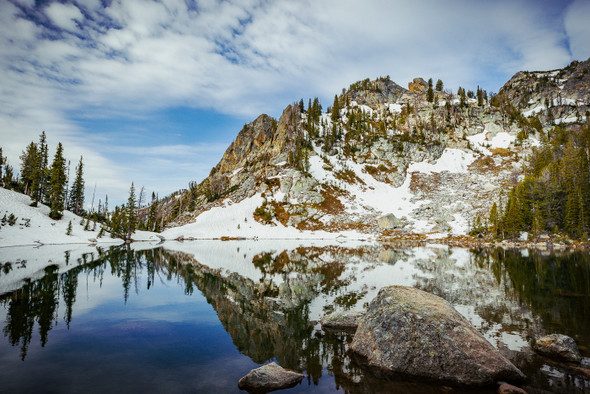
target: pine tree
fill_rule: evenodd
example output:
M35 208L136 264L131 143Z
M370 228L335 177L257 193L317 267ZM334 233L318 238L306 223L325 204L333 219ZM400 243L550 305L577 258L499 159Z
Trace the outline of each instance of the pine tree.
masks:
M498 238L499 234L499 217L498 208L496 202L494 202L490 211L489 217L489 221L491 226L491 231L494 238Z
M335 95L334 100L334 102L332 108L331 120L334 122L336 122L340 117L340 107L338 97L339 96Z
M80 215L83 211L84 199L84 190L83 167L83 160L82 155L78 164L76 168L76 176L70 192L70 208L76 215Z
M300 99L299 104L300 112L303 113L305 112L304 106L304 102L303 99Z
M428 82L427 99L428 102L432 103L434 100L433 82L432 78L429 78Z
M61 143L58 143L58 145L50 171L51 179L50 177L49 192L49 202L51 210L49 216L54 219L60 219L63 213L66 185L65 164L65 160L63 156L63 148Z
M544 227L544 225L542 213L537 202L534 203L531 228L531 232L533 236L535 236L539 234L543 231Z
M438 79L436 85L436 91L442 92L443 90L443 81L440 79Z
M483 90L480 89L479 84L477 87L477 96L478 106L482 107L483 105L484 98L484 94Z
M3 168L6 162L6 158L4 157L3 156L2 147L0 147L0 182L3 178Z
M4 170L4 174L2 179L2 183L5 188L12 188L14 187L13 183L15 183L14 179L14 172L12 166L8 164L5 164Z
M134 183L132 182L129 193L129 196L124 210L126 237L127 240L130 240L132 233L134 233L137 227L137 215L136 206L137 202L136 200Z
M36 182L35 175L35 170L37 166L38 160L38 156L37 145L32 141L25 149L22 153L20 157L21 161L21 182L24 188L23 192L31 197L31 190L34 189L36 190L37 186L33 186L33 183ZM36 201L33 202L36 204Z
M460 106L462 107L466 106L466 92L464 88L460 87L458 89L458 93L460 97Z
M68 224L67 231L66 230L66 235L72 235L72 224L71 219Z
M44 201L47 197L50 179L49 171L48 166L48 147L47 145L45 131L43 131L40 136L38 147L38 161L35 170L36 171L35 176L37 180L37 185L36 196L33 197L38 201Z
M147 229L150 231L159 232L158 223L158 212L159 204L158 197L152 192L152 199L149 210L147 221Z

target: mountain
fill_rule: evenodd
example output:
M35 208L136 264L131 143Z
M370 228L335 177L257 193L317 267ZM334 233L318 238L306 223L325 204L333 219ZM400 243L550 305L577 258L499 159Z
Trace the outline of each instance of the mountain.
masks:
M364 236L413 236L417 234L435 237L466 234L476 218L487 219L492 203L501 201L523 176L524 159L533 152L556 125L574 130L587 121L590 102L590 59L584 62L575 62L560 70L516 73L493 97L479 89L474 92L460 88L457 94L429 89L429 84L419 77L411 81L407 90L386 77L353 83L335 98L334 104L324 112L317 99L304 107L303 102L287 106L278 120L263 114L244 127L205 180L165 199L161 207L168 228L164 233L165 238L186 237L301 237L345 235Z

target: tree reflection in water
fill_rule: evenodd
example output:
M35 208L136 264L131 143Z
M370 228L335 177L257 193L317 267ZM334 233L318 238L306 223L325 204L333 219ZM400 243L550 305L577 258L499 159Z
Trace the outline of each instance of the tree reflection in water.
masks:
M256 254L251 263L260 276L253 279L237 273L209 267L206 261L197 261L193 255L159 248L137 251L126 248L97 249L97 253L86 254L68 271L60 273L56 266L49 266L40 280L26 282L20 289L0 296L0 302L6 310L6 322L3 332L11 345L20 347L21 360L25 359L37 323L41 346L47 345L49 332L59 321L59 300L65 305L62 318L69 329L80 278L86 277L101 285L106 274L120 279L124 302L144 287L148 291L158 282L175 282L181 285L186 296L198 289L215 310L219 320L238 350L259 364L275 359L281 366L306 372L311 385L316 385L326 372L333 377L336 386L350 392L400 390L411 392L448 390L443 387L431 386L375 375L364 368L348 350L350 335L323 332L317 325L318 303L323 312L339 309L361 309L376 292L371 273L396 266L412 273L405 284L418 287L445 298L458 308L468 308L479 321L477 328L506 354L534 380L533 386L546 388L556 383L538 372L545 363L530 352L512 352L502 348L501 336L514 330L529 342L540 333L559 332L570 335L577 340L583 353L588 355L590 334L590 257L586 252L556 255L495 249L476 250L450 249L396 248L377 246L359 248L333 247L323 248L313 247ZM578 390L580 384L559 383L567 389ZM590 386L586 378L582 384L582 390ZM66 251L64 260L71 258Z

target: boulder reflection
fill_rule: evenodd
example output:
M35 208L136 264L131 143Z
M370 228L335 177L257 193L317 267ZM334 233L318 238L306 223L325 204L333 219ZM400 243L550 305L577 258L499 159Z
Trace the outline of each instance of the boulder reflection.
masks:
M306 372L310 384L317 384L326 372L334 378L336 385L348 392L386 392L392 389L414 392L425 391L425 385L378 376L359 363L349 351L350 334L323 332L317 322L322 314L333 310L360 309L373 298L380 287L389 284L403 284L417 287L445 298L470 320L482 334L531 378L533 387L559 387L569 391L583 391L590 388L589 380L555 365L548 366L528 346L537 335L558 331L575 338L583 354L588 357L590 342L590 257L587 253L545 254L535 252L494 249L472 250L453 248L410 248L373 245L359 248L341 246L321 247L301 247L291 250L259 252L250 263L257 275L212 268L207 261L198 261L193 254L159 248L137 251L126 248L97 249L96 253L84 254L67 272L60 272L56 266L47 266L41 279L27 282L19 289L0 296L0 302L6 310L6 323L2 331L11 345L20 348L20 357L25 359L37 325L41 347L46 345L52 328L62 320L69 329L82 277L101 285L106 274L120 279L122 296L126 303L134 293L150 289L160 281L179 283L188 296L199 290L215 310L220 321L238 350L260 365L274 358L283 367ZM426 386L429 391L446 391L444 387ZM560 370L560 378L542 371ZM70 259L67 251L63 258Z

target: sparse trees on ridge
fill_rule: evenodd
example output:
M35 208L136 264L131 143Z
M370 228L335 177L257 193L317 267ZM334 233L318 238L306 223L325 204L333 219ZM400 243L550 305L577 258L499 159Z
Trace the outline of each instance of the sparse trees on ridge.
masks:
M20 156L21 164L20 177L15 181L12 167L8 165L5 158L0 159L4 171L0 171L1 184L7 188L12 188L29 196L32 201L30 206L37 207L39 202L50 206L50 217L54 219L60 219L65 209L73 209L76 214L81 214L83 210L84 195L83 160L81 156L77 169L76 178L71 190L71 198L67 198L69 191L67 169L64 153L63 145L59 141L51 167L48 166L48 146L45 132L41 132L38 143L30 142Z

